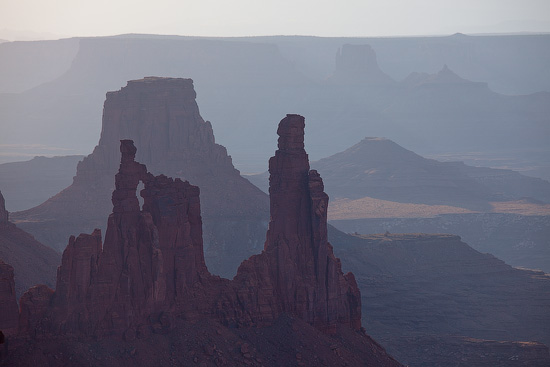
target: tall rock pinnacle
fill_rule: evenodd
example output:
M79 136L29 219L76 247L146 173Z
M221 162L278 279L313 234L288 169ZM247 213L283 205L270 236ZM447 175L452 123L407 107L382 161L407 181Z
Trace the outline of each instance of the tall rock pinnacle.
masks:
M113 211L108 220L108 225L103 248L101 242L101 233L97 230L91 235L82 234L77 238L72 237L63 255L62 265L59 269L57 286L54 301L58 311L55 315L59 325L64 325L62 329L84 332L92 330L99 334L110 333L121 334L126 332L135 333L138 325L146 325L163 312L175 312L179 303L185 304L191 294L187 291L200 282L200 275L206 283L210 276L205 266L202 239L202 223L200 215L199 189L179 179L172 179L162 175L156 177L147 172L146 166L135 161L136 148L131 140L122 140L120 145L121 161L119 171L115 177L116 188L112 195ZM140 182L145 185L140 194L145 200L141 210L137 196L137 189Z
M271 261L270 269L276 292L280 298L283 309L300 314L310 323L324 329L330 330L338 322L348 323L357 330L360 326L360 301L359 292L352 273L343 276L339 260L335 258L331 247L327 240L327 218L328 196L324 192L323 182L316 170L309 170L308 156L304 149L304 117L297 115L287 115L280 123L277 132L279 136L278 149L269 162L270 182L270 199L271 217L265 247L265 253Z
M328 334L336 333L338 323L356 330L361 328L360 294L352 273L344 275L327 239L327 216L328 196L324 193L322 180L316 171L310 171L308 159L304 149L304 117L289 114L279 125L279 149L270 161L271 183L271 220L263 252L243 262L232 281L212 276L205 265L199 195L199 188L181 180L149 174L145 165L135 161L136 149L132 140L120 140L121 163L115 178L116 187L112 194L113 209L109 217L104 244L99 229L89 235L71 236L59 269L55 293L47 288L33 288L23 295L20 323L23 331L32 333L44 319L53 320L50 331L72 334L76 333L100 335L135 335L140 330L174 327L172 320L175 314L190 320L201 318L215 319L227 325L247 327L273 324L278 317L285 313L299 318ZM145 186L139 193L144 200L141 208L136 195L140 181ZM32 300L38 297L41 301L35 304Z
M263 252L242 262L233 281L209 274L204 259L199 189L186 181L149 173L146 166L135 161L137 150L132 140L120 140L121 159L111 199L113 206L103 244L100 230L70 238L59 267L55 292L44 285L32 287L21 298L19 321L19 334L37 348L26 348L41 354L40 341L55 335L60 344L75 339L117 342L122 336L128 344L143 338L139 345L148 346L152 333L169 335L163 340L171 345L180 336L189 332L188 325L217 325L216 335L223 335L223 325L232 328L272 327L275 331L284 323L309 344L330 338L319 334L337 335L344 349L349 344L356 352L346 357L355 365L401 366L365 334L361 326L361 297L353 274L342 274L340 259L334 257L331 245L327 241L327 210L328 196L324 193L322 180L316 171L310 171L308 159L304 149L304 117L289 114L279 125L279 148L270 162L271 219ZM249 344L243 343L240 350L245 360L249 358ZM12 317L1 320L0 327L11 325ZM141 208L137 196L140 182L144 187L138 194L144 199ZM302 358L291 351L291 360ZM14 279L8 268L7 280Z

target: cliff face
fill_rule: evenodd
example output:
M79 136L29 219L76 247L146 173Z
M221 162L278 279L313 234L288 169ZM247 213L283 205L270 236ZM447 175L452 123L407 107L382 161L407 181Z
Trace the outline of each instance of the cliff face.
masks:
M116 187L112 194L113 211L109 218L104 245L99 231L70 238L58 271L56 292L34 287L22 297L21 314L21 330L32 335L66 334L123 336L127 340L144 337L152 332L167 332L175 327L176 318L194 321L205 319L216 320L227 326L271 326L283 314L293 315L327 334L336 334L340 324L357 331L361 330L361 307L360 294L352 274L344 274L327 241L326 210L329 198L323 191L322 181L316 171L309 171L309 162L303 146L304 117L289 114L279 125L279 149L270 161L272 216L264 250L243 263L232 281L211 275L205 265L202 237L202 221L200 212L199 189L188 182L149 173L146 166L135 161L136 148L131 140L121 140L122 159L115 180ZM139 192L144 202L141 209L136 192L140 181L145 188Z
M233 274L239 262L250 254L250 249L241 250L240 242L249 243L254 247L264 239L257 234L264 232L268 216L268 197L240 175L223 146L216 144L210 122L202 120L195 100L196 96L191 79L148 77L140 80L129 81L127 86L118 91L108 93L104 105L101 137L93 152L79 163L72 185L37 207L13 214L21 227L34 235L44 243L59 250L63 249L70 234L76 232L90 233L95 227L105 229L105 219L111 211L110 195L114 188L112 178L117 171L119 140L132 139L138 149L138 160L146 165L153 174L161 173L193 182L201 187L205 222L205 237L208 242L207 248L218 257L225 257L233 268ZM220 267L213 270L217 273L231 274L231 270Z

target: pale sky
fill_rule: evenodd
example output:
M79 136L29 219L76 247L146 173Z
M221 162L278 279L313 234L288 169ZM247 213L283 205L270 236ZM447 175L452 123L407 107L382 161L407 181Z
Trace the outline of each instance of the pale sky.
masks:
M158 0L152 1L124 0L0 0L0 35L15 31L48 33L62 37L79 36L99 36L129 33L143 33L211 36L284 35L348 36L434 35L455 33L536 32L550 32L550 0L334 0L330 1L320 0Z

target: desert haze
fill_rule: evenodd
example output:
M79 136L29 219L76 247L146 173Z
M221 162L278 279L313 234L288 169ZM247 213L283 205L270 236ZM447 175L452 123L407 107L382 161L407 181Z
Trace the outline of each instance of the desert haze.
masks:
M155 3L98 2L54 3L7 1L0 8L0 155L0 366L340 366L421 367L550 366L550 6L541 0L499 2L447 1L318 3L235 2Z

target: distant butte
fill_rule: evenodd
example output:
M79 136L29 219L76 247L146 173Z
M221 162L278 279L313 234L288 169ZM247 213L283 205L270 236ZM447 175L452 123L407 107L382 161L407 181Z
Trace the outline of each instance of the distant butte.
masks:
M240 175L239 171L235 169L225 147L216 144L211 124L201 118L192 79L147 77L142 79L129 81L126 86L117 91L107 93L104 105L100 140L92 153L79 162L76 174L71 185L40 205L25 211L13 213L13 218L20 227L31 233L41 242L61 252L70 233L90 233L96 228L106 229L105 219L111 211L111 194L114 187L113 177L118 170L119 140L132 139L137 149L137 159L148 167L153 174L162 174L191 181L201 187L205 237L207 256L211 253L213 272L226 276L233 276L239 263L253 252L257 252L263 244L265 229L268 219L268 197Z

